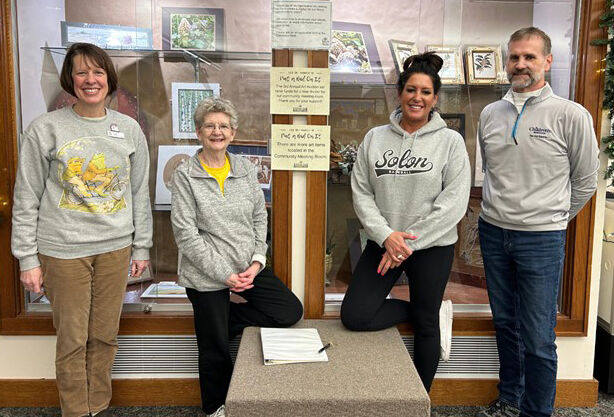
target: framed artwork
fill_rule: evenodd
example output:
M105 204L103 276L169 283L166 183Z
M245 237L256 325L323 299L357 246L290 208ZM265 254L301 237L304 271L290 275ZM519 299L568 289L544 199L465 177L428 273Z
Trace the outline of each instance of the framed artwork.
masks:
M173 139L196 139L197 137L193 117L194 112L198 104L207 97L220 97L220 88L219 84L213 83L206 84L200 83L172 83L172 115Z
M61 36L62 46L68 46L73 43L82 42L90 43L98 46L104 49L127 49L131 50L138 49L152 49L152 30L149 28L142 28L123 26L95 24L61 21Z
M364 24L341 22L333 22L331 45L329 53L329 67L331 71L331 82L347 82L376 83L385 81L383 74L379 57L370 24Z
M503 69L501 48L498 44L497 46L467 46L466 51L466 57L468 77L468 84L490 84L505 83L506 78Z
M271 186L272 171L271 168L271 156L253 155L243 155L246 157L256 166L257 173L257 177L261 187L264 190L270 190Z
M174 172L177 167L186 160L192 157L201 146L199 145L162 145L158 147L158 157L156 179L155 204L167 205L171 203L171 183Z
M461 113L440 113L440 115L447 125L447 127L458 132L465 140L465 114Z
M210 51L223 50L224 24L224 10L217 8L186 8L162 7L162 45L164 50L189 50Z
M444 84L465 84L465 79L463 63L461 50L461 46L427 45L425 50L434 52L443 59L443 65L439 73L443 85Z
M418 49L415 42L403 41L390 39L389 44L396 69L399 74L403 71L403 65L406 59L410 56L418 54Z
M271 162L271 158L268 153L267 144L263 143L258 145L252 145L236 144L234 140L228 148L228 151L234 154L243 156L247 158L256 166L258 179L264 193L266 205L270 206L272 199L272 192L271 181L272 177Z

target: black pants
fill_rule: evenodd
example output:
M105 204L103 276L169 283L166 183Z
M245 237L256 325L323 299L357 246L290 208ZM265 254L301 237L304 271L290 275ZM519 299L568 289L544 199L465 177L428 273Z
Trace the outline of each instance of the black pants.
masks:
M269 327L286 327L294 324L302 317L303 307L297 297L266 267L254 280L254 287L239 294L249 302L239 304L229 302L229 289L207 292L201 292L187 287L187 295L193 306L195 329L199 354L199 378L201 393L202 407L206 414L211 414L225 402L233 368L228 343L247 326Z
M372 331L387 328L402 322L411 322L414 327L414 363L425 388L429 391L438 365L440 350L439 311L451 268L454 252L454 246L436 247L416 251L398 267L390 270L383 277L376 272L385 250L369 239L356 267L353 277L345 296L341 309L341 320L348 329L358 331ZM409 279L410 302L397 299L386 299L403 270Z

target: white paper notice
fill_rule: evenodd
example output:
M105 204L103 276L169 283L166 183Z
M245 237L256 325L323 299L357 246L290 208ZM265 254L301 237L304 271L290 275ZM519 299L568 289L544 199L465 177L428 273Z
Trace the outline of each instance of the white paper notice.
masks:
M282 67L272 67L270 81L270 110L271 114L328 115L330 110L330 70L326 68L304 68Z
M281 125L273 124L272 128L271 155L272 153L271 164L273 170L329 171L330 162L330 126L312 125Z
M306 1L284 0L273 0L272 4L271 23L272 49L294 49L317 50L329 50L331 40L331 25L332 7L330 1Z

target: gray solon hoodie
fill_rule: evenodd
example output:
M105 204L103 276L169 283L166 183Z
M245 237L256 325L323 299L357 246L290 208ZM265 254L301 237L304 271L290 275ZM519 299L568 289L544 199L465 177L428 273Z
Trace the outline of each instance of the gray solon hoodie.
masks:
M360 146L352 174L352 187L354 208L369 238L381 246L389 235L394 231L412 232L417 236L417 240L405 241L414 250L453 244L457 239L456 226L466 212L470 188L470 165L464 141L460 134L448 128L438 113L434 113L430 121L411 135L400 127L401 110L397 109L390 115L390 124L370 129Z

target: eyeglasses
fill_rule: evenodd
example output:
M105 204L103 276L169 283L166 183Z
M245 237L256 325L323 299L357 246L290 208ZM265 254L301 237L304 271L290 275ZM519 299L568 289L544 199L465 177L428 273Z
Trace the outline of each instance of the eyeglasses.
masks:
M211 132L218 128L221 132L225 134L230 132L231 130L232 129L230 125L226 124L217 124L209 123L203 125L202 128L204 131Z

